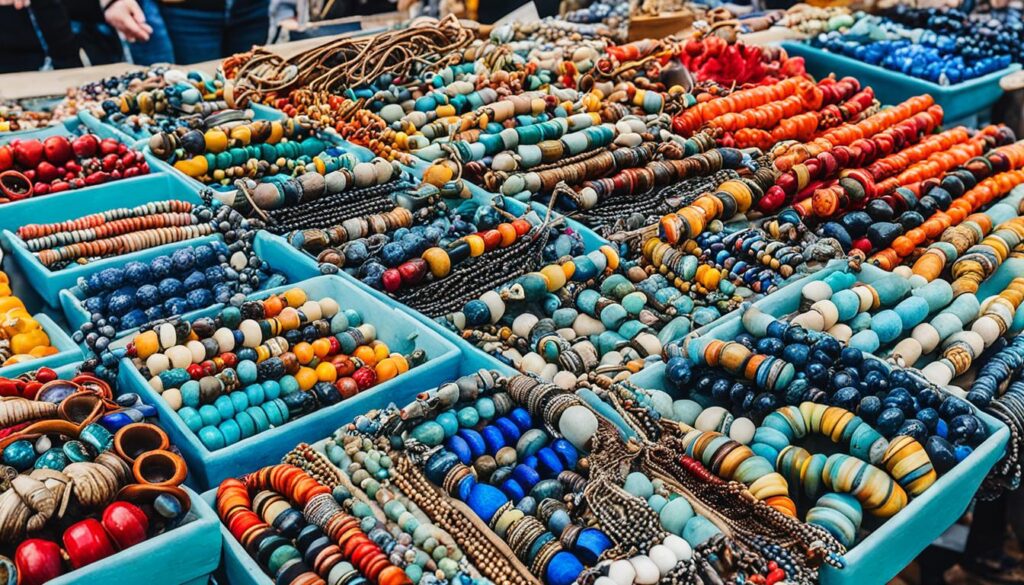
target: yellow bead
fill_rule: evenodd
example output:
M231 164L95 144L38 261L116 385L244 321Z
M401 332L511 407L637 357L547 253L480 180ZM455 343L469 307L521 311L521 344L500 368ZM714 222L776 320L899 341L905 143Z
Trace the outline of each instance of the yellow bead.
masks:
M422 254L422 258L427 264L433 276L438 279L446 277L450 273L451 267L451 261L447 252L441 248L436 246L428 249Z

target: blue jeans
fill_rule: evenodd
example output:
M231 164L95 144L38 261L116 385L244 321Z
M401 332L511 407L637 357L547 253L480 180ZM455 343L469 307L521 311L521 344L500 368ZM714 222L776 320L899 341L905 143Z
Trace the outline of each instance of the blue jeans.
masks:
M247 51L254 45L266 44L269 28L269 0L238 0L234 3L228 2L224 11L205 11L164 4L161 8L165 25L169 33L177 64L190 64L225 57L235 53Z
M153 31L148 41L141 43L132 43L128 44L133 62L140 65L151 65L157 63L175 63L174 49L157 0L138 0L145 15L148 24L152 27Z

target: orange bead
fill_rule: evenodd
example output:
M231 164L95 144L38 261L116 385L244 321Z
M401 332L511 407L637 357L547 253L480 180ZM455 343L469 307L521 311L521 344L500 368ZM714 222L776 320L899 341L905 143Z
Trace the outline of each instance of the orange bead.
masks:
M308 364L314 356L314 351L312 345L306 342L301 342L292 347L292 351L296 356L300 364Z

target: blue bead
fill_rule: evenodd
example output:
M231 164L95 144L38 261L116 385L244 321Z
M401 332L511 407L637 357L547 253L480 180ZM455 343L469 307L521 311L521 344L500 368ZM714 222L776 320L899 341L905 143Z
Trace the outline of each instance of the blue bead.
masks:
M493 422L494 426L498 428L507 444L514 445L518 440L522 433L521 432L513 421L506 417L500 417Z
M556 553L545 569L544 582L548 585L571 585L578 577L584 568L580 561L573 555L565 551L561 551Z
M487 447L482 436L477 431L470 429L460 429L456 435L460 437L466 442L470 450L473 459L479 458L487 452Z
M507 445L501 432L497 427L488 425L482 428L481 433L486 446L489 453L494 454L500 449Z
M587 565L594 565L599 561L602 554L607 550L612 547L613 543L607 535L598 529L592 528L585 528L580 533L573 548L573 552L577 554L580 560Z
M555 477L565 469L555 452L550 447L546 447L535 453L538 460L538 471L542 476L551 477Z
M533 468L523 464L519 464L512 470L512 477L521 485L529 489L538 483L541 479L541 477L537 471Z
M468 465L474 460L468 444L461 436L456 435L447 439L447 440L444 446L455 454L463 464Z
M507 416L514 422L521 432L525 433L528 430L533 427L532 419L526 409L518 407L512 410Z
M551 445L552 450L559 455L566 469L574 470L578 461L578 452L574 446L567 440L563 438L558 438Z
M489 485L479 483L472 487L466 500L467 505L486 523L490 523L496 513L508 500L508 499L499 489Z

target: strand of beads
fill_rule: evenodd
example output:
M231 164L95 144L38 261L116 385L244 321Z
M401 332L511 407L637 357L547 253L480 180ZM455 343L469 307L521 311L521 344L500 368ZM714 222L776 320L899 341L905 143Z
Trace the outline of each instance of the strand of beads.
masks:
M871 137L897 124L931 108L935 103L929 94L913 97L891 108L885 109L874 115L855 123L848 123L832 129L808 143L798 144L785 143L772 153L776 156L775 167L782 172L787 172L796 165L818 155L835 149L839 146L848 146L857 140ZM775 205L775 201L770 199L766 204Z
M342 169L327 172L326 168L307 172L295 177L270 177L260 182L245 180L239 189L233 192L214 192L215 199L246 214L259 210L265 212L295 207L316 202L326 209L329 205L324 200L343 194L347 195L357 190L384 185L404 177L400 168L378 157L369 163L358 162L352 170Z
M414 426L406 433L406 444L413 446L440 447L425 461L424 472L430 481L467 504L476 515L509 544L517 558L548 583L568 585L584 571L584 564L594 564L613 543L600 529L573 526L568 514L551 514L546 525L538 503L548 498L561 498L564 489L556 478L562 472L574 470L581 464L577 446L564 438L549 442L548 434L537 427L525 408L514 408L508 394L501 392L478 400L474 406L439 413L434 419L410 421ZM492 458L496 463L500 455L502 462L513 456L524 463L509 464L486 475L480 474ZM468 466L471 461L478 472L475 476ZM517 444L514 451L505 448L512 443Z
M770 212L775 211L803 192L813 193L814 186L837 176L841 167L851 167L855 169L901 149L904 145L915 142L920 136L929 133L942 122L942 107L933 105L921 111L893 120L893 124L881 127L877 133L867 134L822 150L814 157L807 157L782 171L773 188L768 189L757 207L763 211ZM874 194L874 180L867 172L846 171L844 179L860 183L859 187L850 184L852 194L861 195L853 202L857 205ZM790 155L776 155L775 167L779 169L779 161ZM820 145L827 144L823 137ZM861 130L859 123L855 128Z
M238 541L251 550L255 549L257 558L275 571L276 581L293 584L309 582L310 573L319 577L320 582L337 582L361 576L376 585L411 585L412 581L401 568L391 563L387 555L366 533L359 529L359 520L343 511L339 503L332 497L330 488L321 484L298 467L283 464L264 468L245 477L243 481L233 479L225 480L218 488L218 513ZM277 531L290 535L301 548L308 541L308 547L321 549L311 568L300 551L287 538L277 535ZM269 523L254 509L258 497L263 511L278 522ZM302 508L302 512L287 513L292 504ZM259 499L261 493L268 494Z
M766 104L784 99L814 85L805 79L787 78L771 85L760 86L735 92L730 95L698 103L673 118L672 125L674 132L681 136L689 136L707 123L728 113L742 112Z
M260 301L251 301L225 309L217 319L199 319L178 329L168 324L136 336L126 351L142 374L210 450L215 450L321 408L327 407L406 372L424 359L421 351L407 357L390 351L386 344L377 340L374 326L362 322L362 315L352 310L341 311L333 299L308 300L304 291L296 288Z
M1019 170L1024 161L1024 156L1017 161L1011 162L1013 170L995 174L981 181L972 189L968 190L951 202L946 213L938 210L923 222L920 228L909 229L906 234L892 237L901 231L898 226L893 230L877 231L879 239L874 242L878 248L888 245L872 256L869 260L885 269L892 269L903 259L912 253L929 238L933 238L952 225L958 225L970 214L997 199L1005 197L1013 188L1024 182L1024 171ZM934 189L928 193L934 195Z
M1021 383L1020 375L1024 354L1024 339L1019 334L1010 341L1003 341L1000 350L987 354L985 363L981 364L965 398L980 408L984 408L987 413L1007 425L1011 433L1006 453L987 476L980 489L981 493L994 497L1007 490L1017 489L1021 479L1021 466L1020 461L1024 428L1024 402L1021 397L1024 387Z
M967 293L976 293L981 283L991 277L1007 258L1024 240L1024 219L1015 217L1000 224L978 244L969 248L953 262L950 273L953 278L952 287L955 295Z
M430 522L425 513L393 485L387 485L380 483L388 479L393 463L384 451L376 449L371 441L350 435L340 435L334 440L329 439L324 448L327 455L322 455L306 444L301 444L286 456L283 461L304 469L325 485L332 486L332 494L338 502L354 516L361 519L361 528L391 554L389 558L398 559L396 565L401 566L414 584L420 582L424 576L432 574L439 578L454 579L479 575L475 568L466 571L467 563L463 563L464 553L453 536Z
M966 253L979 254L975 246L995 228L995 232L1012 239L1008 242L1000 239L989 240L989 250L994 250L993 245L1008 245L1001 257L993 255L991 263L986 256L986 264L975 265L979 272L970 272L975 279L969 282L964 276L966 266L962 261L958 270L950 272L954 279L954 291L958 294L965 292L976 292L983 279L993 273L1000 263L1020 241L1011 229L1019 222L1014 222L1024 201L1024 187L1018 186L1012 189L1009 194L983 212L967 216L961 224L945 228L936 243L931 244L914 263L913 271L928 280L934 280L942 274L947 266L952 268Z

